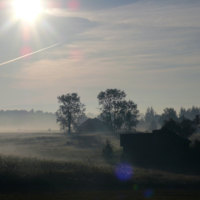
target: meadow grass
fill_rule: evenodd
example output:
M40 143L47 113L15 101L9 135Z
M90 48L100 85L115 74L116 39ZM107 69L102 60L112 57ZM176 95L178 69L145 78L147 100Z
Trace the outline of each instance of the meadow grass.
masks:
M147 190L143 189L145 190L140 190L136 191L132 190L104 190L98 191L100 190L82 190L76 191L78 190L74 190L68 191L70 190L48 191L40 191L32 190L24 192L25 191L19 190L14 193L0 193L0 196L1 200L14 200L18 199L23 200L35 200L33 199L42 200L67 200L65 199L74 200L114 200L112 199L120 200L118 199L125 200L143 200L147 199L156 200L199 200L199 192L195 190L166 190L158 189L152 190L152 194L148 195L148 188Z
M35 158L24 158L9 156L0 156L0 199L43 199L88 199L145 199L149 198L157 200L160 199L164 200L167 199L173 200L198 199L200 196L199 189L200 181L200 177L196 176L191 176L181 175L146 169L134 168L134 173L132 178L126 182L122 182L117 179L115 175L115 165L110 165L90 163L78 162L43 160Z
M146 199L145 191L151 191L152 195L151 199L182 199L199 199L200 176L189 176L163 172L162 171L150 170L132 167L134 172L132 178L126 182L119 181L115 175L116 166L119 162L119 158L123 150L119 146L119 140L111 135L90 135L73 137L66 136L61 133L30 133L28 134L16 133L2 135L0 142L0 199ZM106 164L101 155L103 142L107 139L111 140L114 146L115 158L113 164ZM66 145L67 140L70 145Z
M200 183L200 176L191 176L181 175L169 173L153 170L142 169L138 168L133 168L134 172L133 177L129 181L125 182L119 181L115 175L115 165L110 165L90 163L78 162L60 161L46 160L42 160L35 158L24 158L9 156L0 156L0 183L1 187L16 186L24 186L29 187L35 186L39 187L64 186L68 186L69 188L80 187L101 189L102 188L119 188L123 187L130 188L135 184L141 187L154 187L163 188L172 186L178 188L198 188Z

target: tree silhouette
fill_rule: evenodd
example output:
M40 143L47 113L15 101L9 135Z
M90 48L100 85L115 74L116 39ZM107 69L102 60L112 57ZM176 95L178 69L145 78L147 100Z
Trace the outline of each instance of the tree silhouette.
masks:
M153 108L154 107L148 107L146 111L145 115L144 119L145 118L146 123L151 123L152 121L153 119L154 121L154 118L156 114L156 113Z
M175 133L180 133L181 130L179 122L174 120L174 119L171 118L167 120L164 120L163 125L161 128L162 129L167 129Z
M165 107L164 112L161 116L159 120L160 125L164 125L163 124L165 120L169 120L170 118L176 121L177 120L178 120L177 114L174 108L166 108Z
M101 117L103 120L104 121L109 124L113 132L116 132L116 122L120 120L118 117L119 117L118 113L120 112L120 102L121 102L125 99L126 95L125 92L117 89L107 89L105 92L101 91L98 95L97 97L99 101L99 105L101 105L101 109L100 107L101 113Z
M127 131L131 131L132 128L136 126L138 122L137 118L139 117L138 113L137 106L134 102L130 100L128 101L125 100L126 95L125 92L117 89L108 89L104 92L100 92L97 98L99 99L99 105L101 105L101 117L105 122L109 124L113 132L115 132L119 130L123 127Z
M198 115L200 115L200 108L198 107L192 106L192 108L184 109L186 108L181 107L180 111L179 112L179 118L183 116L191 120L193 119Z
M195 116L197 117L193 120L187 119L188 118L183 118L182 121L178 122L171 118L169 120L165 120L163 125L162 128L163 129L167 129L184 137L187 138L196 133L198 125L199 125L199 116Z
M139 110L137 110L137 103L136 105L133 101L129 100L130 101L124 101L125 106L123 107L124 113L124 124L125 130L131 132L132 128L136 126L138 122L137 118L139 117L138 112L139 114Z
M79 123L78 119L84 114L85 109L85 105L80 102L80 98L77 93L68 94L66 95L58 96L58 103L62 105L59 106L59 110L56 113L57 119L57 123L61 124L60 125L60 129L65 131L68 130L68 133L71 134L71 130L72 126L76 129L78 128L78 123Z
M146 126L149 131L156 129L157 129L157 120L158 116L154 110L153 107L148 107L146 111L144 119L145 119Z

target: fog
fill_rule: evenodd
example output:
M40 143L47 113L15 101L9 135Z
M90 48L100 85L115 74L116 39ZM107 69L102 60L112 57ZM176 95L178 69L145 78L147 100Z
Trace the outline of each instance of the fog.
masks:
M0 113L0 131L20 131L39 130L59 130L59 127L57 123L56 125L56 117L54 113L47 113L49 112L44 113L43 111L38 111L34 112L33 108L31 111L21 110L6 110L8 111L1 110Z
M29 111L25 110L9 110L3 111L5 110L0 110L0 132L16 132L45 131L59 131L60 129L59 124L56 123L56 118L55 113L48 112L44 112L39 110L35 112L33 109ZM92 118L96 117L96 115L92 113L88 113L87 115L83 115L79 120L80 123L84 122L88 117Z
M111 134L105 133L106 134L98 133L94 134L74 135L67 135L62 132L56 131L58 132L53 131L49 132L48 131L34 132L12 132L0 133L1 140L0 141L0 155L26 157L44 159L72 161L91 162L100 163L104 162L102 155L102 150L103 144L107 139L111 140L116 152L121 149L119 139Z

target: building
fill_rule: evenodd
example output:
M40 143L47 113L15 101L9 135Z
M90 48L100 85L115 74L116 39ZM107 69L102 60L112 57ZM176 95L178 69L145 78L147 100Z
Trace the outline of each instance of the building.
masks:
M96 132L100 133L111 132L111 127L110 129L109 125L102 121L96 118L92 119L90 118L86 120L86 121L79 125L79 132L82 133L98 133Z
M152 133L142 133L128 134L130 133L120 135L120 144L123 149L122 160L131 162L137 166L142 167L152 168L165 169L169 169L175 167L184 167L187 163L188 158L189 154L189 145L191 141L178 135L166 129L164 130L153 130Z

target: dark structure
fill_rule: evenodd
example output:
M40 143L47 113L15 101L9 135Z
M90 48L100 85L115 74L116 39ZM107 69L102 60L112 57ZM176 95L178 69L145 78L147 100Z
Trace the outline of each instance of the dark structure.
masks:
M131 162L135 165L141 167L151 168L164 169L170 171L174 171L176 169L180 169L184 171L184 169L187 165L189 156L189 145L191 141L178 135L166 129L164 130L155 130L151 133L146 133L124 134L120 134L120 144L123 148L122 160Z
M111 127L110 129L109 125L102 121L96 118L92 119L90 118L86 120L86 121L79 125L79 132L82 133L98 133L96 132L101 133L109 132L111 131Z

